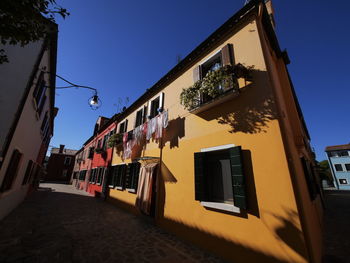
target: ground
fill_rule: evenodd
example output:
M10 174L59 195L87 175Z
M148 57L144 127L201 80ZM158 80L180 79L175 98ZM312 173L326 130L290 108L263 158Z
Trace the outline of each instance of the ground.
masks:
M39 190L33 194L0 223L0 262L48 262L52 263L57 262L138 262L222 262L224 261L198 248L179 239L173 235L159 228L150 222L122 210L102 200L90 196L83 191L78 191L72 185L56 184L41 184Z
M40 188L28 198L8 216L0 222L0 263L13 262L48 262L52 263L59 262L155 262L225 262L219 258L177 238L144 219L128 213L102 200L91 196L85 192L76 190L73 186L61 184L41 184ZM324 254L323 263L343 263L350 262L350 191L326 191L326 204L324 226Z
M350 262L350 191L326 191L326 207L325 211L324 234L324 263L345 263Z

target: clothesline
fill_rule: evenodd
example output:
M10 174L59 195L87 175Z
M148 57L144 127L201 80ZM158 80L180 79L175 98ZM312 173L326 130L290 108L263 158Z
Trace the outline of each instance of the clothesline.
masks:
M133 130L128 132L125 132L123 136L123 155L124 159L130 158L132 153L132 149L137 145L142 145L145 138L147 142L154 136L155 139L160 139L163 134L163 129L166 129L168 126L168 110L161 113L155 117L141 125L137 127Z

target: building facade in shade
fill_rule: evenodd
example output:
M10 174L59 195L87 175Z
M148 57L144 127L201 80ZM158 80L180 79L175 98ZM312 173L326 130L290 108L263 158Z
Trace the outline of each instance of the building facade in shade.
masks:
M315 171L314 155L310 146L310 137L286 66L289 62L288 53L281 51L274 29L273 10L270 1L251 0L132 104L116 117L116 132L109 141L114 143L112 160L106 183L109 189L107 200L133 213L151 218L156 224L233 262L321 262L322 248L322 207L320 190Z
M87 191L92 194L101 193L102 189L102 184L105 173L104 167L110 165L112 153L112 150L107 147L107 141L110 135L114 134L115 126L115 116L110 119L105 117L100 116L97 121L94 127L93 135L85 142L83 146L76 154L73 176L72 177L72 184L76 186L79 189Z
M328 146L325 150L327 154L329 164L335 185L339 190L350 190L350 143L345 145Z
M78 150L66 149L63 144L58 148L52 148L51 151L47 166L47 173L45 177L45 181L59 181L69 183L73 170L75 162L75 156Z
M58 109L54 107L57 45L57 25L49 22L50 32L44 40L31 43L23 47L17 46L1 46L9 57L9 63L2 64L0 68L1 89L0 118L0 219L5 216L20 203L31 189L37 185L39 177L43 174L42 166L50 140L53 134L54 117L56 116Z
M116 125L113 118L112 118L100 128L98 132L95 136L94 141L95 142L93 148L88 150L93 153L91 169L88 171L89 177L87 191L94 195L101 195L103 188L103 183L106 183L107 171L107 167L111 165L112 155L112 148L108 147L107 143L110 136L111 136L115 133L115 129Z

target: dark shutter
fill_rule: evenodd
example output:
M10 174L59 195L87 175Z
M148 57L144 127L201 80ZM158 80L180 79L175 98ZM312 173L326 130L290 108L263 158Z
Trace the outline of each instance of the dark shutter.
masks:
M201 67L200 65L196 67L195 67L193 71L193 78L194 82L196 82L201 79Z
M135 162L137 163L134 163L133 171L132 186L131 185L132 189L133 189L137 190L138 186L138 182L140 170L141 164L139 162Z
M206 201L205 182L205 174L204 163L205 153L203 152L196 152L198 153L194 153L194 158L195 178L195 200L202 201Z
M132 164L128 164L126 169L125 180L125 186L128 190L129 189L131 188L132 174L132 170L133 170L132 168L133 164L131 163Z
M125 121L124 132L128 131L127 130L128 120L126 119Z
M246 201L245 182L243 166L241 150L241 146L237 146L229 149L231 168L232 181L233 193L234 205L237 207L241 208L246 209Z
M39 107L38 111L38 115L41 116L42 111L44 107L47 97L45 94L41 101Z
M222 62L223 66L230 65L234 65L233 50L233 46L232 44L228 44L222 48L221 52L222 58Z
M0 192L4 192L10 189L11 189L13 182L17 174L18 170L18 168L22 154L16 149L15 149L12 154L10 161L5 174L0 190Z
M308 189L309 193L310 199L313 200L316 198L317 194L317 188L311 169L312 169L309 164L307 160L303 157L302 156L301 160L303 168L304 174Z
M29 160L28 163L26 170L25 175L23 179L22 184L23 185L27 184L29 180L31 172L32 172L33 165L33 161L31 160Z

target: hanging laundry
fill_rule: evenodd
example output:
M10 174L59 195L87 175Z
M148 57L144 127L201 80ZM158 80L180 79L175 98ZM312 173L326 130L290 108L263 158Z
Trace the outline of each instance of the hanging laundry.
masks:
M162 126L163 128L167 128L168 126L168 110L167 110L163 112L162 115Z
M153 133L155 132L156 128L156 118L152 118L152 119L148 121L147 126L147 130L146 139L149 140L151 139Z
M123 143L126 144L128 140L128 134L126 131L123 136Z
M143 125L139 125L141 126L136 127L133 132L133 135L137 145L141 145L143 140L144 135L143 132Z
M162 123L163 117L162 119L163 114L164 113L160 114L156 117L156 124L155 139L158 139L162 137L162 133L163 127Z

